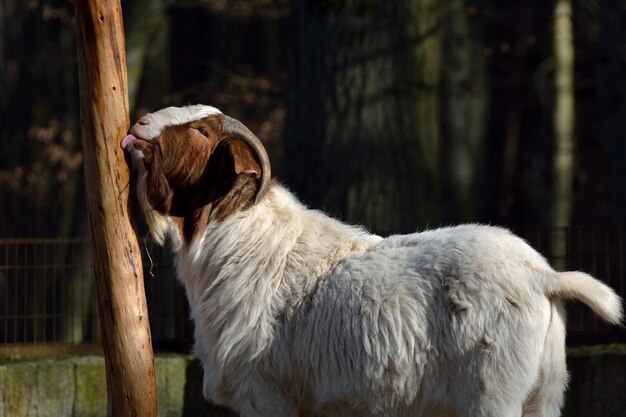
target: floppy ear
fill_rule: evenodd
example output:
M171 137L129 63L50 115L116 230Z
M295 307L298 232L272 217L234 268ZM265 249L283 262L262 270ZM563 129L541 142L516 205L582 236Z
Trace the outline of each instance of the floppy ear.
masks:
M163 214L168 214L172 203L173 192L168 183L162 168L159 158L156 157L151 159L147 175L147 198L149 203L154 209Z
M223 186L230 186L236 176L243 173L258 179L261 175L261 169L248 145L241 139L234 137L229 137L220 141L213 152L211 164L211 179Z
M219 154L218 158L222 164L222 169L229 170L235 175L246 171L249 173L254 173L255 177L259 178L261 174L261 169L250 148L244 141L236 137L231 137L221 140L215 152Z
M236 137L229 137L219 142L211 158L211 169L209 175L210 180L214 185L214 196L216 215L218 220L226 217L238 209L253 203L258 189L261 176L261 168L249 146L242 140Z

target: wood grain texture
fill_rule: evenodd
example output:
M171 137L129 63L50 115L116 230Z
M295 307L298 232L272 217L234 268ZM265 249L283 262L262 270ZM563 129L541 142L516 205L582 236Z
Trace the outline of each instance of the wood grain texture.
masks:
M123 417L128 416L149 417L156 416L156 390L153 355L145 296L140 249L129 216L128 192L129 172L119 143L129 126L125 42L120 0L82 0L75 2L82 131L87 199L92 244L94 251L94 268L106 365L108 393L108 416Z

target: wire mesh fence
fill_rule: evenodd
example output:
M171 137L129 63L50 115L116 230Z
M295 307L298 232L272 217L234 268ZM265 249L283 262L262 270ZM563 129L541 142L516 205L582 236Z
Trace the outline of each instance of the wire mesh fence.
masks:
M100 335L90 241L83 238L44 238L40 239L0 239L0 353L18 347L53 345L68 348L100 344ZM514 230L549 259L556 269L582 270L590 273L606 282L624 297L626 290L624 243L624 229L620 227L577 227L561 229L525 228ZM183 288L177 283L169 250L145 240L142 244L145 284L153 341L157 349L184 351L191 347L193 327L188 317L188 307ZM568 307L568 332L571 340L583 342L626 340L626 335L623 329L605 325L584 306L573 304Z
M0 239L0 351L17 346L55 345L76 346L88 344L99 344L101 339L93 273L91 245L88 238L45 238L41 239ZM188 318L188 309L183 289L176 280L169 251L148 241L143 241L145 287L154 346L177 350L185 350L191 344L192 326Z

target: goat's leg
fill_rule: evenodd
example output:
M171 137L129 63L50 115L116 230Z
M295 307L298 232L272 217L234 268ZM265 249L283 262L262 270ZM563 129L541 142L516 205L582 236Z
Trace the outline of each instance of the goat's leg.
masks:
M241 417L299 417L298 411L290 401L270 383L250 375L248 380L239 385L237 392L233 392L229 390L224 390L220 388L220 375L215 374L205 371L203 381L203 394L206 399L218 405L229 407L233 407L233 403L236 403L236 408L240 413ZM219 394L224 391L228 391L229 399Z
M239 404L239 408L241 417L299 417L298 409L290 401L282 395L267 389L262 389L260 393L258 390L255 394L250 396L250 399L244 400Z
M474 417L519 417L522 413L522 405L520 401L513 404L498 400L488 400L479 406L471 416Z
M471 417L522 417L523 398L515 393L509 393L501 391L499 392L483 392L471 398L468 398L466 403L462 406L455 409L458 416Z
M540 369L537 380L533 388L525 400L522 417L557 417L561 415L561 409L564 399L564 394L567 384L568 378L566 366L565 339L565 324L563 307L560 302L552 300L552 315L542 354Z
M511 360L509 347L503 342L501 346L493 344L485 346L469 355L462 372L457 375L455 395L456 399L455 410L459 416L476 417L521 417L523 413L523 405L539 374L539 359L540 351L528 356L525 361ZM533 361L532 356L536 357Z

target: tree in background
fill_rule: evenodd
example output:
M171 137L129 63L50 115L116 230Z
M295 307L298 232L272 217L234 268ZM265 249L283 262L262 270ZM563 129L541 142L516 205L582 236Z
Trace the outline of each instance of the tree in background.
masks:
M7 0L0 4L0 141L3 151L0 160L0 220L0 237L27 236L64 236L73 235L74 219L85 206L76 204L80 186L82 156L80 152L75 40L72 22L73 9L71 3L51 4L47 2Z
M127 26L130 100L143 110L200 101L216 105L243 119L262 136L270 124L273 137L279 137L284 109L288 108L284 179L310 203L356 222L367 222L381 231L413 230L419 225L475 220L511 224L552 225L557 205L570 204L574 223L610 222L624 211L610 207L611 199L624 208L622 130L624 85L619 74L623 63L624 13L618 0L602 0L595 9L586 3L574 3L571 18L576 35L572 41L577 54L575 78L577 165L563 181L554 167L558 152L555 120L563 89L555 81L561 48L553 49L555 3L536 0L370 1L292 1L292 11L285 0L246 0L238 3L193 1L173 4L168 0L139 0L122 4L128 9ZM0 163L0 236L78 236L86 234L77 114L74 39L71 1L5 1L0 7L0 72L0 131L3 153ZM292 39L288 105L284 103L285 39ZM558 184L573 184L571 203L546 204L556 196ZM270 145L274 163L280 165L281 147ZM281 18L291 12L291 28ZM585 220L601 212L603 220ZM613 189L604 186L613 178Z
M265 142L271 157L279 177L311 205L385 233L470 221L541 229L545 232L560 219L573 225L623 225L626 211L626 82L623 76L626 12L620 0L571 2L570 42L576 55L571 89L556 82L557 74L565 69L557 56L565 51L556 47L555 6L566 0L397 0L264 0L218 1L124 0L121 6L125 9L131 119L156 108L200 102L214 105L242 120ZM73 4L70 0L6 0L0 6L0 237L86 236L87 226L79 127ZM63 296L53 291L37 291L32 298L58 297L55 313L74 311L77 315L63 323L65 341L77 342L95 331L83 318L89 316L92 283L80 274L57 269L54 276L63 278ZM53 264L90 263L87 249L55 250ZM576 138L568 170L555 169L563 147L556 146L560 138ZM0 270L0 291L20 302L12 293L23 281ZM569 114L565 129L557 129L555 119L575 99L573 131ZM283 152L281 140L285 109L289 111ZM557 208L569 205L570 215L555 215ZM287 48L291 56L287 80ZM555 256L559 246L550 241Z
M561 229L570 226L573 204L573 189L575 148L574 125L575 104L574 79L574 46L572 24L572 7L571 0L556 0L554 11L554 60L555 82L555 101L553 113L554 137L555 146L553 168L554 186L554 198L552 204L551 225L556 228ZM564 262L567 249L567 241L565 233L558 232L555 236L553 252L556 261L555 268L563 270L566 266Z
M483 0L452 0L447 3L444 16L444 39L442 104L442 143L441 148L442 202L441 209L443 222L475 221L478 216L478 204L479 176L483 174L482 169L484 148L486 144L488 96L487 62L483 40L484 20L481 13L484 8Z
M320 207L351 222L366 224L378 233L415 231L418 226L438 223L440 141L439 92L441 73L442 26L441 3L436 0L407 0L390 2L385 0L306 1L292 0L291 5L291 35L286 127L284 146L284 178L303 200L316 207Z

